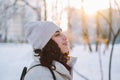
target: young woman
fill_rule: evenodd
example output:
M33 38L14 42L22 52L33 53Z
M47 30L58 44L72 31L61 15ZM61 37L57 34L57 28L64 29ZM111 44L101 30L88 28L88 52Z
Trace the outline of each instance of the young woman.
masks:
M24 28L25 28L25 34L28 41L28 43L30 43L32 45L34 53L34 61L31 65L29 70L27 72L24 78L24 80L72 80L71 70L72 66L69 65L68 62L71 64L70 59L71 61L71 57L69 57L69 49L67 39L65 35L63 34L61 29L56 25L52 22L46 21L34 21L36 22L31 22L26 24ZM75 62L75 59L74 60ZM73 65L73 62L72 63Z

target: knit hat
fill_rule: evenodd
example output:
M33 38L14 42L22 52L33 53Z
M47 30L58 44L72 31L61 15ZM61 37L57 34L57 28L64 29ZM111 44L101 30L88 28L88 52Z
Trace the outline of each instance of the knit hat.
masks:
M34 21L36 22L31 22L27 23L24 27L25 35L28 41L28 43L30 43L34 49L41 49L42 50L51 38L54 33L59 30L60 30L60 27L59 27L55 24L53 22L47 21Z

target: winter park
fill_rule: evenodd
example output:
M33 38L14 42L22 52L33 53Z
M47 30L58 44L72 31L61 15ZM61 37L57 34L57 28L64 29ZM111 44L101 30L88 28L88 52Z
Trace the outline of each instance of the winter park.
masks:
M78 59L76 63L75 63L73 75L73 80L101 80L101 76L100 67L99 59L101 58L102 62L102 66L103 74L104 79L102 80L108 80L108 67L109 57L110 49L107 49L106 53L104 54L100 54L96 53L95 51L89 54L89 50L84 48L84 47L79 45L75 45L74 49L72 50L71 55L77 57ZM19 80L20 73L24 66L29 66L29 65L32 61L32 56L28 56L29 53L31 49L31 46L27 44L1 44L0 47L0 53L1 51L0 58L1 59L0 62L1 63L0 66L1 67L0 74L1 80ZM120 64L120 53L119 55L120 44L116 44L118 45L115 45L115 48L113 56L112 71L112 80L119 80L120 78L120 68L119 70ZM86 77L86 78L81 77L83 76L78 75L80 74ZM111 48L111 47L112 46L108 47ZM99 55L100 55L102 56L100 57ZM102 47L104 47L103 45Z
M41 51L38 51L35 53L41 61L42 64L46 65L48 61L46 63L42 63L42 58L44 52L45 55L45 49L46 45L50 42L49 36L51 35L51 39L56 42L58 46L61 51L69 51L69 56L75 57L74 63L70 64L67 66L61 62L68 59L67 52L62 58L58 59L54 58L53 54L47 56L51 56L50 60L53 59L52 65L50 68L53 70L61 69L59 70L64 73L58 73L54 72L48 76L48 72L42 72L32 75L34 77L38 76L42 76L39 74L44 74L44 78L40 78L40 80L96 80L120 80L120 0L63 0L10 0L0 0L0 56L0 80L20 80L21 74L22 76L22 71L24 67L30 68L32 63L35 61L33 52L36 47L39 47ZM40 28L37 22L38 29L33 29L37 26L33 26L33 28L29 28L26 30L31 32L26 32L24 27L26 23L32 22L33 21L50 21L55 23L56 25L51 23L47 24L40 24L47 29ZM55 60L60 62L64 68L60 68L55 65L53 66ZM55 44L52 44L48 50L53 48L55 53L58 48L54 48ZM68 67L69 65L73 65L70 74ZM29 77L24 80L33 80ZM68 73L73 77L70 79ZM53 75L54 73L57 78L55 79ZM29 37L27 41L26 34ZM28 40L31 40L32 46ZM65 76L61 78L58 75ZM27 25L32 27L33 24ZM44 46L42 49L40 45ZM40 68L43 70L46 70L44 68ZM46 77L50 77L49 79L45 78ZM53 28L57 26L59 28ZM58 44L62 42L62 45ZM41 70L36 70L38 72ZM65 46L69 46L69 48ZM58 37L58 42L57 40ZM40 42L41 39L41 44ZM64 69L66 70L61 70ZM33 70L35 69L30 69ZM63 75L66 74L68 75Z

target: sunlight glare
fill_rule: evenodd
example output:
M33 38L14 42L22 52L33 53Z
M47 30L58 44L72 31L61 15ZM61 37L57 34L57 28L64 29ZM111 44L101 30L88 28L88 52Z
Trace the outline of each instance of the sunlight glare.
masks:
M105 9L109 7L109 3L108 5L109 1L110 0L84 0L84 8L86 13L89 14L93 14L97 11L103 9Z
M84 4L83 5L84 5L84 9L87 14L93 14L97 11L103 9L109 8L109 0L84 0ZM82 5L81 1L82 0L75 0L77 1L73 0L70 0L70 4L72 8L73 7L77 9L80 9Z

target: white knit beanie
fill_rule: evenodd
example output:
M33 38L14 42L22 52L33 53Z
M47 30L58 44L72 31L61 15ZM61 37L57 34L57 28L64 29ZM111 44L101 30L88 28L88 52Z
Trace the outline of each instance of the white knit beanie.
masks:
M34 49L41 49L42 50L51 38L54 33L59 30L60 30L60 27L59 27L52 22L48 21L34 21L36 22L31 22L27 23L24 27L25 35L28 41L28 43L30 43Z

